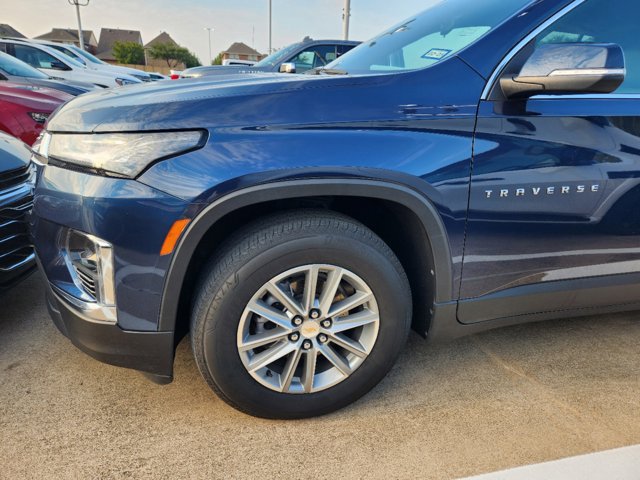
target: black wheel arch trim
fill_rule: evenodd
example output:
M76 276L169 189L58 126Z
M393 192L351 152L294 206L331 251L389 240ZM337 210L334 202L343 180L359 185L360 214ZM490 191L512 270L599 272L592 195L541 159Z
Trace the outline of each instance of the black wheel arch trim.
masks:
M165 280L159 320L159 331L175 331L182 286L185 280L191 259L201 241L212 226L227 215L241 208L274 200L305 197L326 196L359 197L390 201L405 207L412 211L422 223L431 246L436 281L435 302L447 302L453 300L453 272L452 257L447 233L442 218L433 203L421 193L404 185L386 181L349 178L316 178L311 179L284 181L257 185L233 192L212 202L193 219L182 236L173 254L170 266Z

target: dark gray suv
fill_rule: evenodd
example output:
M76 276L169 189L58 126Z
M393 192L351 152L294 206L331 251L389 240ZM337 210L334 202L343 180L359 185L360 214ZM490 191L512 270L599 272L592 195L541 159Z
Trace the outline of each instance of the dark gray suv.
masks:
M321 68L354 48L361 43L357 41L335 40L313 40L307 37L301 42L295 43L273 53L253 66L204 66L187 69L182 73L181 78L196 78L217 75L225 75L241 73L271 72L290 73L303 73L315 68Z

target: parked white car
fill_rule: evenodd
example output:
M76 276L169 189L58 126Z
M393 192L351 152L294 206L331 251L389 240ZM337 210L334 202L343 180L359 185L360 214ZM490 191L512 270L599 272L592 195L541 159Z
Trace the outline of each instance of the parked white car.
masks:
M11 55L54 78L91 83L104 88L141 83L140 80L130 75L91 70L59 51L44 45L28 43L18 40L0 39L0 50Z
M34 39L23 39L24 42L34 44L44 45L57 50L70 57L77 62L80 63L90 70L93 70L110 74L122 74L132 76L146 82L151 81L150 75L143 71L132 68L113 65L106 63L93 55L72 44L66 44Z

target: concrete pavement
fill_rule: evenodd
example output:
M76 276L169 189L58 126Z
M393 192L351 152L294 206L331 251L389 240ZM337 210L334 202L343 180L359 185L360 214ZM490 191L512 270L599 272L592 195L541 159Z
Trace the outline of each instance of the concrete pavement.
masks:
M234 411L211 393L197 371L186 340L178 348L174 384L157 387L135 372L103 365L81 353L56 330L46 314L40 277L36 275L0 300L0 478L310 478L459 478L640 443L640 323L638 313L574 319L501 329L432 348L413 334L406 351L389 376L365 398L342 411L317 419L287 422L259 420Z

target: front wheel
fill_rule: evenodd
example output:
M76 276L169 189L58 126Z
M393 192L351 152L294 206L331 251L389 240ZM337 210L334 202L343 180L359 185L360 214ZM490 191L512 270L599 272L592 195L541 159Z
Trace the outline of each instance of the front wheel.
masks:
M270 418L302 418L328 413L355 401L379 382L392 366L406 340L411 320L411 296L407 278L395 255L383 241L365 226L346 216L324 211L300 211L276 215L249 226L232 238L207 268L199 286L192 318L192 346L199 369L210 386L229 404L249 414Z

